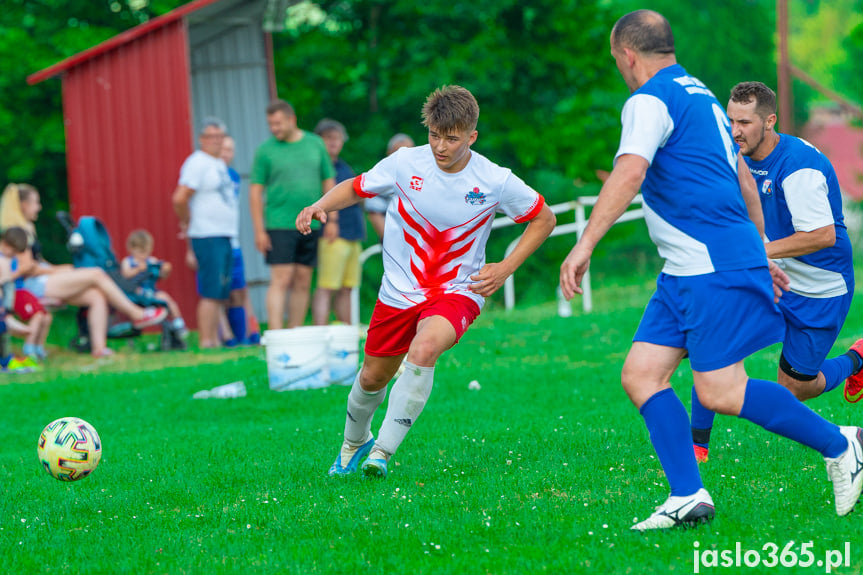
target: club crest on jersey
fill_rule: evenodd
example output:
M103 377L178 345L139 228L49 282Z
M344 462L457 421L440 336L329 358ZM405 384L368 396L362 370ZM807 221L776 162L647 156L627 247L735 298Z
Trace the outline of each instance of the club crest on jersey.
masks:
M423 179L418 176L412 176L411 180L409 185L411 189L417 191L421 191L423 183Z
M772 196L773 192L772 184L772 180L766 178L762 184L761 193L767 196Z
M481 192L478 187L474 187L472 191L468 192L465 197L465 203L476 206L484 204L487 200L486 195Z

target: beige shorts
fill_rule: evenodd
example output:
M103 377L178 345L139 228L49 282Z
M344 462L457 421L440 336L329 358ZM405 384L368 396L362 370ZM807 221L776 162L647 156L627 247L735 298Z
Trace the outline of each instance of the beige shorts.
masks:
M330 242L322 237L318 243L318 266L317 270L318 276L317 284L319 288L331 290L358 287L360 280L359 256L361 252L361 243L357 241L351 241L340 238Z

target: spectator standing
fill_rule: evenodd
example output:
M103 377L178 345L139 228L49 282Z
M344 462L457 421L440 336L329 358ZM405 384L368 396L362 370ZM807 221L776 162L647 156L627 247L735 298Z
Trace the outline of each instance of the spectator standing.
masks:
M226 130L225 125L218 118L206 118L199 136L200 149L193 152L181 166L179 182L173 197L174 208L179 220L180 230L189 240L187 263L197 271L197 289L200 297L197 308L200 348L219 347L218 328L220 310L227 302L230 292L232 261L231 239L236 238L238 226L238 204L225 162L220 157Z
M260 330L257 318L251 303L249 291L246 284L243 255L238 236L232 240L233 264L231 278L231 288L226 315L227 323L233 337L229 340L237 344L256 344L260 342ZM235 153L235 142L232 137L226 136L223 142L221 157L227 166L237 200L239 203L241 179L240 174L231 166Z
M267 120L272 137L259 146L255 154L249 191L250 213L254 228L256 248L264 255L271 274L266 300L269 329L281 329L284 321L285 301L289 291L288 314L288 328L302 326L309 307L312 272L317 263L317 245L320 232L316 221L312 234L304 235L297 231L295 221L299 212L335 185L335 173L332 162L320 137L299 128L294 108L285 100L276 100L266 108Z
M323 228L323 235L318 245L318 284L313 298L312 311L314 325L326 325L329 321L332 306L337 321L347 324L351 323L351 291L360 284L360 270L359 259L362 241L366 240L366 233L362 205L354 204L336 212L327 221ZM335 170L337 183L353 178L355 174L353 170L340 156L344 143L349 139L345 128L340 122L330 119L323 119L317 125L314 130L323 140Z

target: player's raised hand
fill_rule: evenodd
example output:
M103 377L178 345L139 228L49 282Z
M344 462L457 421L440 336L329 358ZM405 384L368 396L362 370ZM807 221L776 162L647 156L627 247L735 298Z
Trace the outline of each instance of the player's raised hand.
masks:
M308 235L311 231L311 223L313 219L321 222L325 224L327 220L327 215L325 211L314 204L312 204L301 211L297 217L296 222L296 229L304 235Z
M488 263L475 274L469 277L474 283L470 285L470 290L475 293L484 297L489 297L499 289L511 274L502 263Z
M580 286L583 277L589 268L590 262L590 251L583 250L578 243L575 245L561 265L560 276L560 284L563 295L568 300L578 294L583 294L583 290Z

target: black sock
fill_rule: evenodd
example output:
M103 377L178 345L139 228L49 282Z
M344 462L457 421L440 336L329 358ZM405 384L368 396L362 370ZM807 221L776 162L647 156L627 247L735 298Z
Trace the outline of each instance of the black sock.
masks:
M700 429L692 427L691 429L693 441L693 443L701 446L706 448L709 444L711 431L713 429Z
M851 358L853 365L853 370L852 374L857 374L863 367L863 358L854 350L850 350L843 355L845 355Z

